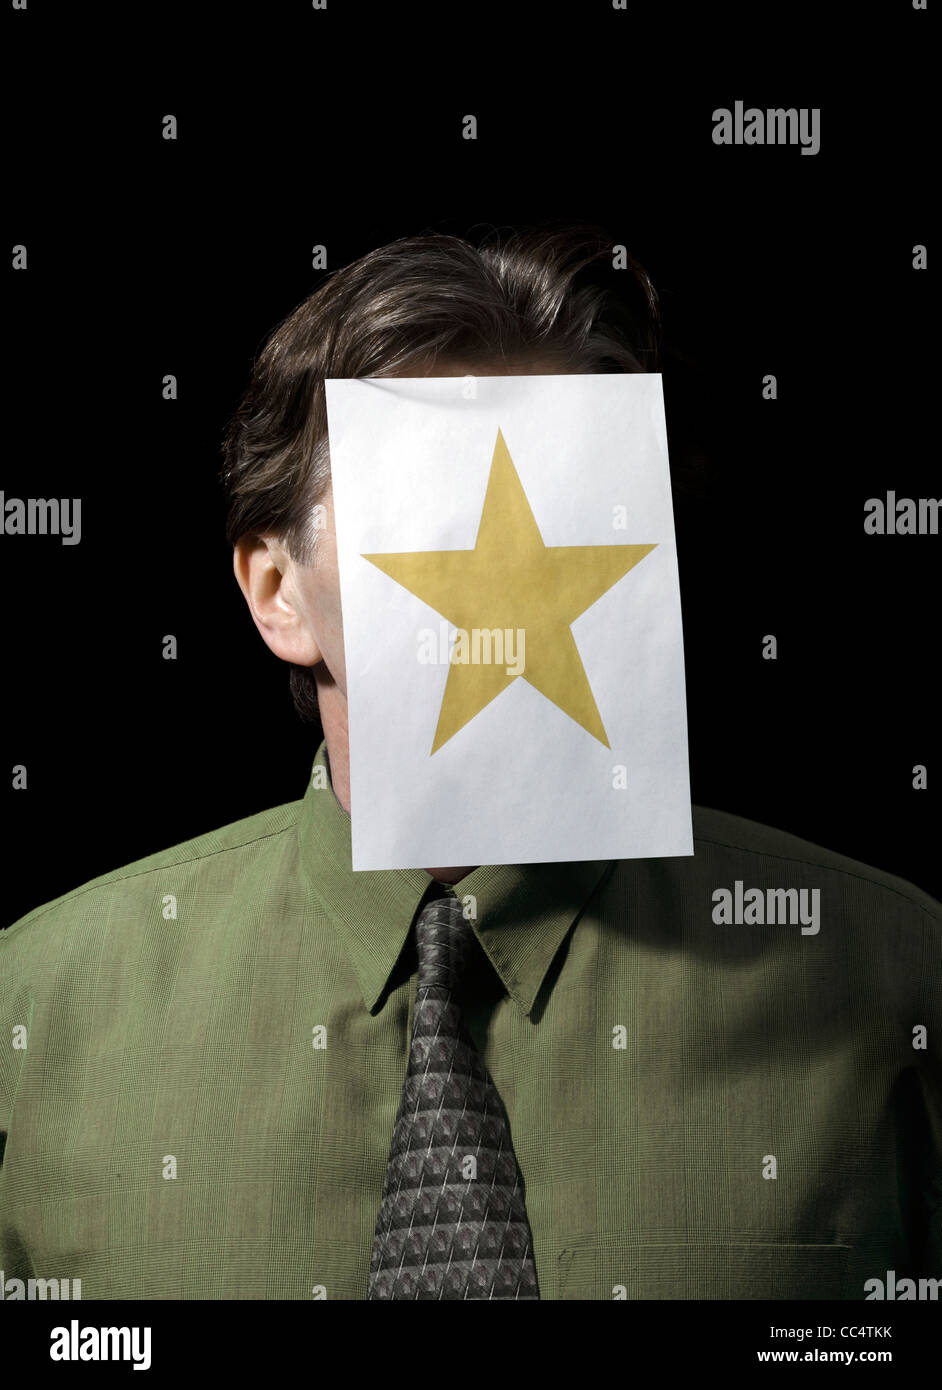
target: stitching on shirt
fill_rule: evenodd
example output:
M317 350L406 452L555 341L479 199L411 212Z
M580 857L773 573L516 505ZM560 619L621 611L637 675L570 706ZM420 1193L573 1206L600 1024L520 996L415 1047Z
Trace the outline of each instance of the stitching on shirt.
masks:
M86 885L80 886L47 905L38 907L0 932L0 942L19 928L41 918L47 913L65 905L86 893L120 882L207 859L219 854L232 852L283 834L297 825L299 813L295 812L294 818L287 824L279 829L260 834L233 844L159 864L132 872L116 869ZM163 855L172 853L172 849L156 852Z
M49 912L70 902L86 893L108 885L213 857L218 854L231 852L282 834L298 824L301 803L294 803L293 819L281 828L224 846L129 873L117 869L84 886L80 886L44 907L38 907L0 932L0 942L20 926L41 918ZM788 863L795 863L844 875L891 893L925 913L934 921L939 920L939 914L900 890L875 878L834 865L829 865L792 855L782 855L716 839L704 834L697 834L693 837L696 842ZM604 884L607 875L603 873L591 896Z
M695 841L757 856L761 856L789 863L795 863L829 872L839 873L892 893L929 915L932 920L940 921L940 914L922 903L876 877L871 877L849 869L801 858L796 855L781 855L770 851L754 849L741 845L713 839L703 835L694 835Z

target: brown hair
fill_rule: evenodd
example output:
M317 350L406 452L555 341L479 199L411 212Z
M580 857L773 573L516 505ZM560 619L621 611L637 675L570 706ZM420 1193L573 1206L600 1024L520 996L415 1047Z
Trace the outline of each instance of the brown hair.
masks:
M620 246L600 227L585 223L543 224L502 235L494 229L478 243L456 236L431 232L392 241L333 273L273 331L256 361L248 387L224 435L222 480L227 504L226 539L232 545L247 534L276 534L295 563L310 564L314 555L313 505L324 496L330 481L324 377L348 378L401 374L419 363L464 362L481 366L536 356L557 360L572 372L636 372L657 370L660 327L656 292L645 270ZM303 719L317 719L316 689L311 669L291 666L291 690L296 709Z

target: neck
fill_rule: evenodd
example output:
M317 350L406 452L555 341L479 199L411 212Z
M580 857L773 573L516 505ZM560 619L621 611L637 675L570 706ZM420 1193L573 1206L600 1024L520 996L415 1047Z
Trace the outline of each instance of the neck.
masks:
M331 783L334 793L344 810L349 816L350 808L349 736L346 698L333 679L328 677L322 678L323 666L316 669L318 704L328 754ZM445 866L424 869L433 878L446 884L456 884L477 866Z

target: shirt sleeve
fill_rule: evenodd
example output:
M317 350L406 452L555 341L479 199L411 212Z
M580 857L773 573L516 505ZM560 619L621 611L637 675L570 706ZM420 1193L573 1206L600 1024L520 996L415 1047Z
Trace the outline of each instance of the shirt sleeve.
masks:
M9 1218L5 1196L9 1179L10 1147L15 1103L24 1061L27 1053L33 1016L34 1000L32 991L18 970L18 943L5 932L0 932L0 1268L10 1277L30 1277L29 1259L16 1237Z
M942 1279L942 914L923 912L924 931L921 961L917 963L915 1005L911 1022L911 1038L925 1122L925 1141L920 1149L918 1167L920 1221L924 1237L920 1276Z

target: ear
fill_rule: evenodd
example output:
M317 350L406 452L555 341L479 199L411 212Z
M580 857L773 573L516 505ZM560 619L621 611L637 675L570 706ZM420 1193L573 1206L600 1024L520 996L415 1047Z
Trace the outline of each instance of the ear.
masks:
M322 661L323 657L317 642L292 600L291 588L292 561L275 537L248 535L239 540L234 547L233 562L235 577L246 600L254 622L264 640L273 653L282 660L301 666L311 667Z

